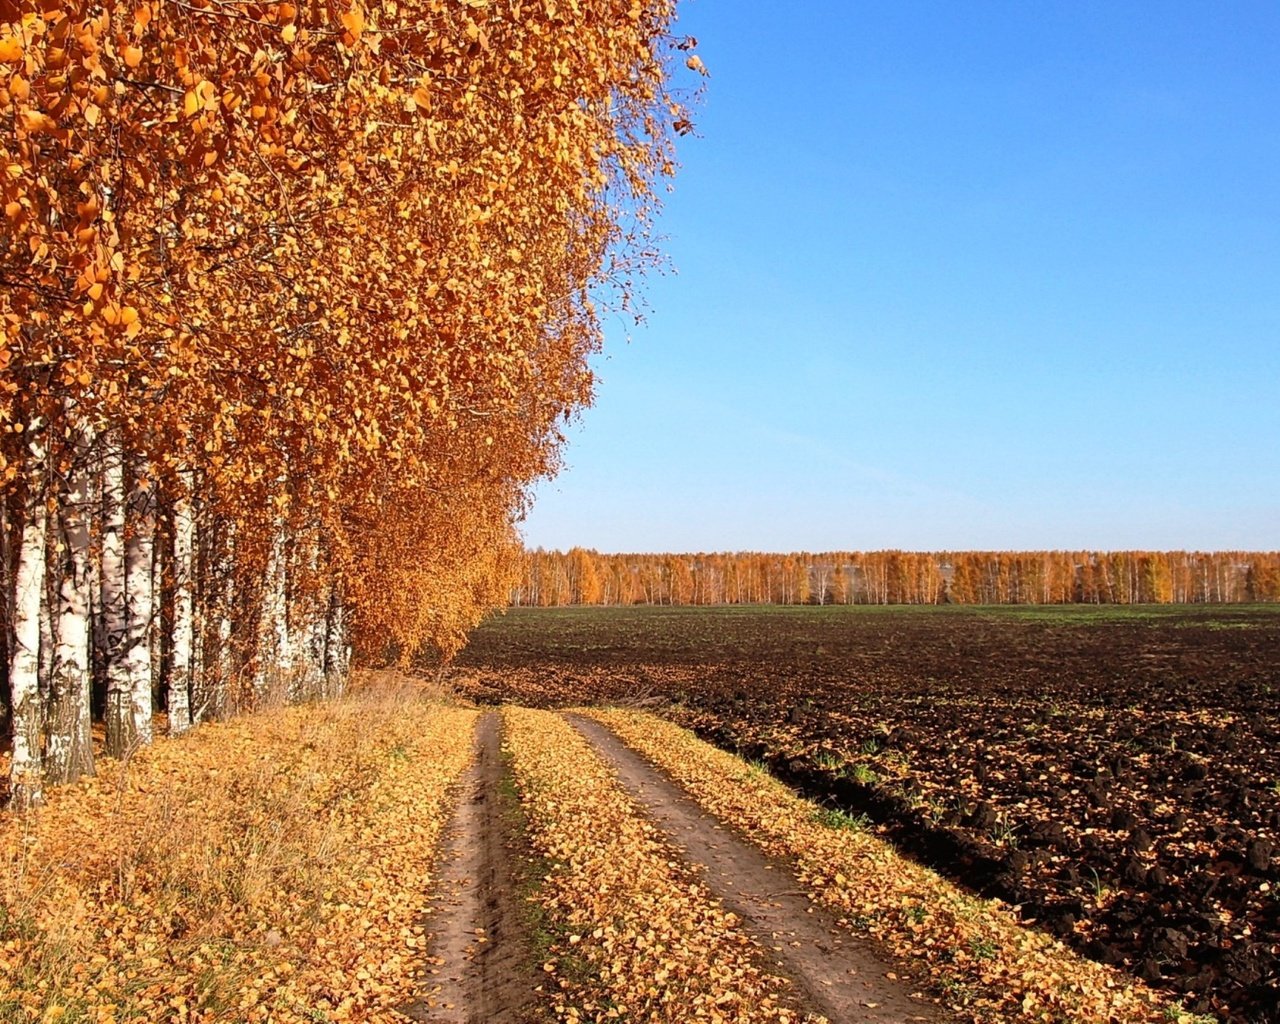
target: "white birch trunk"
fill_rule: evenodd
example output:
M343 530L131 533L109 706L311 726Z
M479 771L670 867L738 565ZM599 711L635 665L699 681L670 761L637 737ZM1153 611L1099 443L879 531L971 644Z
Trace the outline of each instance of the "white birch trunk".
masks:
M115 441L104 445L104 460L102 470L102 548L100 564L100 612L106 697L105 712L106 752L113 757L124 757L138 740L129 671L126 659L128 648L128 613L125 570L123 454Z
M46 532L53 530L54 538L46 537L46 564L44 576L44 589L41 602L39 624L38 677L46 687L52 675L54 662L55 607L58 599L57 582L54 574L49 571L50 552L48 547L51 539L56 542L56 521L53 525L48 522L46 510Z
M173 568L174 578L171 664L168 695L169 733L176 736L186 731L192 724L190 699L195 632L194 627L194 521L191 498L188 494L181 494L175 503L173 534Z
M153 684L151 643L152 620L154 610L153 577L155 522L155 503L154 482L144 481L144 469L140 465L131 484L129 503L132 525L126 540L125 553L126 594L128 614L128 633L125 660L128 672L137 742L148 745L152 740Z
M324 654L326 642L328 601L311 608L307 624L306 654L307 664L304 698L321 697L326 696L326 684L324 668Z
M154 527L151 539L151 612L147 634L153 701L155 691L165 685L167 681L164 675L164 647L169 639L164 633L165 582L164 577L164 564L168 551L162 537L167 536L162 529L162 524L157 509L152 518ZM155 493L155 483L152 487L153 502Z
M26 475L28 491L15 583L13 647L10 656L9 672L12 706L13 752L11 767L11 804L23 809L42 803L42 757L43 707L40 697L40 661L41 619L46 583L47 518L45 450L37 440L29 445L31 459Z
M292 682L290 698L294 702L322 695L324 688L324 655L326 626L329 601L312 599L303 608L296 599L291 609L293 621L290 633L291 650L288 659L292 667ZM319 547L313 543L308 558L308 575L313 582L319 575Z
M93 440L87 429L79 431L80 449L75 456L61 508L61 550L58 555L58 606L52 668L44 771L49 783L68 783L93 772L90 714L91 671L90 590L92 576L90 550L89 506L92 477L89 455Z
M206 655L208 640L204 623L207 618L209 589L207 585L208 557L208 546L199 542L196 537L195 518L193 513L191 568L192 632L192 647L189 671L189 701L190 717L193 725L202 720L207 708L209 697Z

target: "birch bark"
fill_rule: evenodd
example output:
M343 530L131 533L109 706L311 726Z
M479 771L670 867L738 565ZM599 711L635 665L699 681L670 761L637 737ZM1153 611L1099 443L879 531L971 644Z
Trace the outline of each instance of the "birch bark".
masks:
M190 699L195 631L193 599L194 575L194 522L191 497L184 493L176 501L174 511L172 562L174 577L173 594L172 648L168 697L169 732L175 736L186 731L192 724Z
M87 429L80 429L63 499L60 503L61 549L57 556L58 584L56 638L53 652L44 772L49 783L68 783L93 772L90 717L91 665L90 594L91 578L89 506L92 479L91 462L92 436Z
M47 475L46 452L40 439L29 443L30 461L26 475L27 491L15 582L13 647L10 653L9 671L12 708L13 755L11 765L11 805L21 808L35 806L43 802L42 779L42 753L43 709L39 689L41 619L46 583L47 518L46 493Z
M349 660L349 649L347 643L345 615L339 586L335 585L331 590L328 611L325 624L324 651L324 674L327 697L339 697L345 689Z
M147 478L144 463L135 468L130 486L129 507L132 522L125 543L125 573L128 629L125 655L137 743L148 744L152 741L153 683L151 637L154 608L153 575L155 524L155 483Z
M102 550L100 562L100 613L106 697L105 710L106 752L113 757L124 757L137 741L133 700L126 654L128 650L128 609L126 595L124 536L124 489L123 456L118 444L113 440L105 444L102 471Z

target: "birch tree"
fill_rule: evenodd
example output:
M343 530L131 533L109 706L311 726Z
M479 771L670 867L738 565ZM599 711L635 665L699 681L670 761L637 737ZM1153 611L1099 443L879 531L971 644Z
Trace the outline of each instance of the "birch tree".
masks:
M93 457L96 445L89 427L72 428L72 444L67 456L66 489L59 502L59 541L55 562L58 569L58 605L46 727L45 774L50 783L70 782L94 771L90 722L91 678L91 587L92 583L90 521L94 494ZM74 411L70 410L69 421L75 423Z
M23 506L23 524L17 562L9 675L13 740L11 776L11 801L18 807L35 806L43 801L42 770L43 710L40 695L40 624L46 584L47 510L47 448L38 422L26 432L29 437L24 475L26 490Z

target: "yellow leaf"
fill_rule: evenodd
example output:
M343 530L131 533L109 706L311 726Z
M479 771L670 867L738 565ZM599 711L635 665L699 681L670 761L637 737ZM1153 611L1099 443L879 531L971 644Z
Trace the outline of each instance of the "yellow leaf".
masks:
M199 98L194 90L188 90L184 97L184 116L191 117L195 115L199 110Z
M365 23L364 12L357 6L353 6L353 8L342 16L341 23L349 36L351 44L357 41L362 33Z
M23 45L15 38L11 36L4 39L0 39L0 61L9 62L15 62L23 57Z
M281 32L284 42L291 45L296 39L298 32L297 25L292 23L285 26Z
M143 53L142 49L138 46L134 45L129 45L124 48L123 57L126 66L130 68L136 68L141 61Z

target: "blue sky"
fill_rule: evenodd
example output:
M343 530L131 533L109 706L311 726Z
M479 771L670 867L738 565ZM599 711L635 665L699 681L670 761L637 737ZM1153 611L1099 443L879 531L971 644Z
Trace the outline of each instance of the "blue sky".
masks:
M951 3L683 0L679 32L695 35L711 77L696 120L700 137L681 141L681 171L659 225L674 271L647 279L647 324L610 319L595 403L570 430L565 472L541 485L523 531L529 546L589 546L605 551L1128 548L1276 549L1280 538L1280 6L1270 3Z

